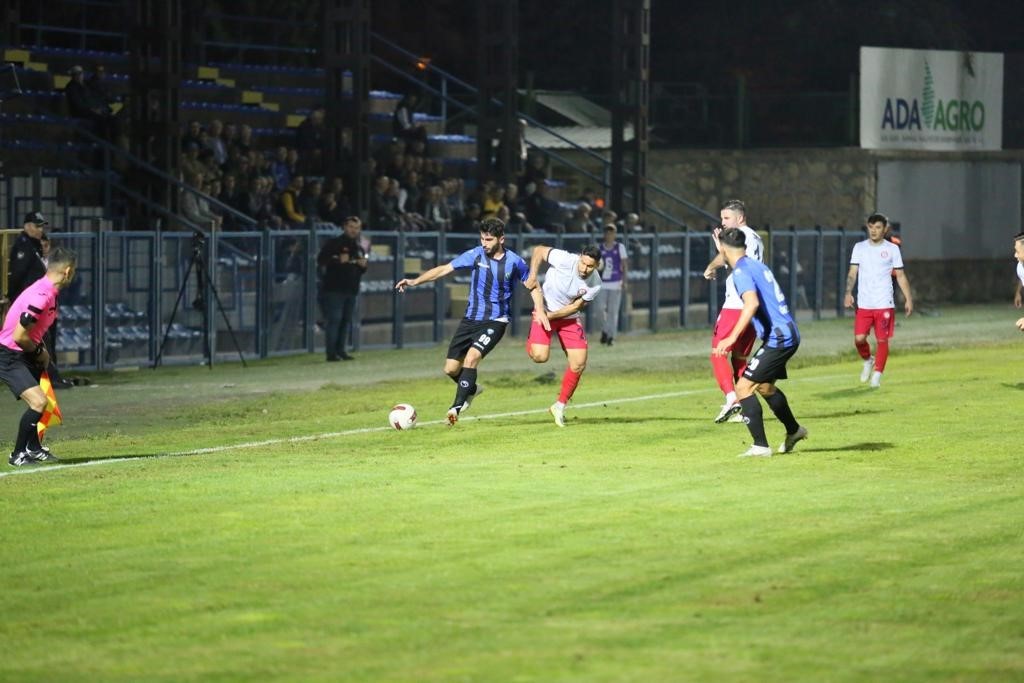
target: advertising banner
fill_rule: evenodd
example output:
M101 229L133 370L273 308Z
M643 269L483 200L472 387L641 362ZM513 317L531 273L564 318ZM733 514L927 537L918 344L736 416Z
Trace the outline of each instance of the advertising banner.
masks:
M885 149L957 151L964 150L998 150L1002 149L1003 109L1003 54L989 53L862 47L860 51L860 139L862 149Z

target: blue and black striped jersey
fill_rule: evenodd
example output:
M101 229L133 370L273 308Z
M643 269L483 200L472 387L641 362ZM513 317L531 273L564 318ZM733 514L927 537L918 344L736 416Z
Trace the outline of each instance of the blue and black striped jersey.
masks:
M487 256L482 245L478 246L461 254L451 261L451 265L457 270L472 269L469 291L469 298L465 315L465 319L477 321L494 320L506 322L509 320L513 287L516 281L525 282L529 275L529 266L519 255L512 251L506 249L501 259L492 259Z
M799 343L800 335L794 319L790 314L786 299L771 270L766 265L745 256L737 262L733 272L734 285L741 298L746 291L755 291L761 303L754 315L752 322L758 335L767 347L773 348L789 347Z

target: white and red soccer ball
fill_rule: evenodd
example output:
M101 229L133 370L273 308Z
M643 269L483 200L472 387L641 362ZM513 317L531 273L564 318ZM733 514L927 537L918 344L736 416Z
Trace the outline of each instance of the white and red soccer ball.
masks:
M415 427L417 420L417 414L415 409L412 405L401 403L393 406L389 414L389 423L395 430L407 430Z

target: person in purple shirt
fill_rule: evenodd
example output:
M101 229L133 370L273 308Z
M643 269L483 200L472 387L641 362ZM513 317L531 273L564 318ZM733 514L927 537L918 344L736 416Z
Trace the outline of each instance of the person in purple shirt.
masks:
M735 388L745 422L755 443L739 457L772 456L765 433L762 410L758 397L762 396L774 414L786 428L785 440L777 452L789 454L800 440L807 438L808 432L794 417L786 396L775 385L776 381L787 378L786 363L797 351L800 341L799 331L783 294L771 270L762 263L746 256L746 235L739 228L728 228L719 235L723 255L732 269L735 287L743 302L743 309L730 334L719 342L713 352L718 355L727 355L747 324L753 324L762 345L748 363Z
M59 291L71 283L75 274L77 258L73 251L63 248L57 248L50 254L46 274L28 287L16 298L6 316L0 332L0 377L17 399L24 400L28 406L20 421L14 449L9 458L11 466L19 466L58 459L41 446L36 426L47 404L47 398L39 383L40 375L50 362L49 353L43 341L45 334L57 318L57 298Z

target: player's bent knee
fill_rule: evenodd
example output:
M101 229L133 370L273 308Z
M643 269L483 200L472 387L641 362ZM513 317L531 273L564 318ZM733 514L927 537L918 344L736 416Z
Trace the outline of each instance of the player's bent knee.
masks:
M856 343L861 343L866 341L867 340L867 336L866 334L864 335L855 335L854 339Z
M577 374L581 373L585 370L586 366L586 361L582 362L574 363L569 363L569 368L572 372Z

